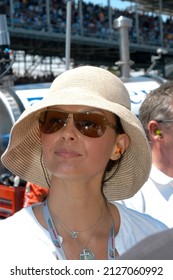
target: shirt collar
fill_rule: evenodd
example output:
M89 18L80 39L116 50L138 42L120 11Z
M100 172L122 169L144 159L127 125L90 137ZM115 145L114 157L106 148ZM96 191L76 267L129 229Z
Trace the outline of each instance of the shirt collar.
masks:
M150 174L150 178L157 183L161 185L164 185L169 184L173 186L173 178L168 176L161 171L153 165L152 166Z

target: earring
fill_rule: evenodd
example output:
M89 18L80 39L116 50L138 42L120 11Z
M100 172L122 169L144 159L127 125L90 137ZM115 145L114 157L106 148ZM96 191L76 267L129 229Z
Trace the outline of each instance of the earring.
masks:
M121 154L121 147L117 147L116 152L115 150L115 154Z

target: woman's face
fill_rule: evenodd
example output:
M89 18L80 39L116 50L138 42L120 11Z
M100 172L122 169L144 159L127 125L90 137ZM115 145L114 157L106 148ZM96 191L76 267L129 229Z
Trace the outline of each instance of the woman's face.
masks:
M88 137L82 134L75 126L73 120L73 115L69 114L66 126L64 126L59 130L53 133L49 134L41 134L41 138L43 153L43 157L44 163L49 172L56 177L64 179L89 179L96 176L100 176L102 177L107 164L112 154L116 140L116 133L114 129L109 126L107 126L105 133L100 137L96 138ZM83 112L90 111L101 114L104 116L106 116L109 122L115 125L116 123L114 115L110 112L89 107L72 105L68 106L62 105L64 106L53 107L64 111Z

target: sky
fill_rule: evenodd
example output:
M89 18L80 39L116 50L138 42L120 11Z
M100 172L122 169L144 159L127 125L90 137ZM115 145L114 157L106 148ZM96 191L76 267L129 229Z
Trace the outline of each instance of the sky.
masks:
M121 10L121 9L123 10L127 7L132 5L133 4L129 1L114 0L110 0L110 3L112 7L116 7ZM82 0L87 3L90 2L94 3L92 4L97 4L101 5L106 6L108 2L108 0Z

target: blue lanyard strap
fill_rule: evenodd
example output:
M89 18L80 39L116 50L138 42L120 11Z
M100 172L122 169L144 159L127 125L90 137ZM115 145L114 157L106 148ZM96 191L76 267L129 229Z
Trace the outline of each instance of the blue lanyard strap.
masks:
M56 229L49 211L47 198L43 204L43 213L48 229L51 239L56 249L57 257L58 259L60 255L60 259L67 260L67 259L64 252L61 241ZM108 260L114 260L115 258L115 247L114 228L114 224L113 222L109 233L108 244Z
M60 238L57 232L52 219L51 217L47 203L47 198L43 204L43 213L48 229L51 239L56 249L57 254L57 258L60 255L62 259L66 260L66 257L64 251L62 247L62 242L61 244Z

